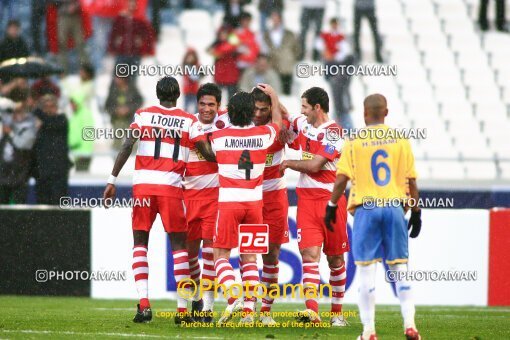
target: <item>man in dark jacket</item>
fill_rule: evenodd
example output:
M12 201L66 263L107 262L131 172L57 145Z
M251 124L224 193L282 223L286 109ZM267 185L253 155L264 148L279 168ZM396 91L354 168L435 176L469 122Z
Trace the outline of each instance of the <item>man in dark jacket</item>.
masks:
M58 105L57 98L52 95L46 95L41 98L40 107L34 111L34 115L41 121L41 126L38 133L34 147L34 154L35 162L34 167L36 182L36 195L38 204L47 204L58 205L61 197L67 196L69 171L71 164L68 155L68 121L66 115L58 113Z
M4 39L0 44L0 63L6 60L14 58L20 58L29 56L29 50L25 41L20 35L20 25L19 21L15 20L9 20L6 30L6 35Z

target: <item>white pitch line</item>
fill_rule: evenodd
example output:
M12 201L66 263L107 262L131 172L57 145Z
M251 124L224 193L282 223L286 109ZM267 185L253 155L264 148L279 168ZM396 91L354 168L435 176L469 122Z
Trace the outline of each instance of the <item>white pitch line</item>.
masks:
M95 333L91 332L84 332L62 331L36 330L3 330L2 328L1 332L6 333L15 333L38 334L45 334L68 335L96 336L128 337L136 337L159 338L169 338L170 336L155 335L139 333L138 334L124 333L115 333L99 332ZM222 339L224 338L218 337L193 336L192 339ZM183 338L179 335L172 335L171 338Z

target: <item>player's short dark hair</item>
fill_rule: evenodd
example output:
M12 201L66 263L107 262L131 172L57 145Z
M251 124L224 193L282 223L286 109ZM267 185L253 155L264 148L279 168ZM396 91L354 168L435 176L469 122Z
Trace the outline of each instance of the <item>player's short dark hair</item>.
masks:
M241 12L241 14L239 16L239 21L241 21L247 19L252 19L252 15L248 12Z
M93 65L89 63L85 63L81 65L81 69L88 75L90 79L93 79L95 76L95 69Z
M230 99L227 106L229 118L233 125L242 127L244 126L251 125L255 107L254 103L253 96L249 93L243 91L235 93Z
M269 96L260 89L256 87L252 90L251 94L254 100L254 102L263 102L267 104L271 105L271 100L270 96Z
M330 24L337 24L339 23L339 19L336 17L332 17L330 20Z
M21 27L21 24L19 20L15 19L10 19L8 22L6 27L9 28L7 27L15 26L19 28Z
M199 101L202 96L210 95L211 96L215 97L216 100L219 105L221 102L222 96L222 92L219 86L213 83L205 83L199 87L196 98L197 98L197 102Z
M317 104L319 104L324 112L329 112L329 97L327 93L323 88L317 87L312 87L304 92L301 97L302 98L306 98L308 103L313 107Z
M157 84L156 89L157 98L161 101L176 102L180 95L180 91L178 81L173 77L169 76L165 76L159 80Z

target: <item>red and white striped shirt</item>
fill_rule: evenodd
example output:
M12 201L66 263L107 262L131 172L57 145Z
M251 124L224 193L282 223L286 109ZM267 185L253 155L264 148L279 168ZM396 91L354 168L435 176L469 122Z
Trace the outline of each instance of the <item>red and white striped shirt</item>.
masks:
M211 140L212 149L216 154L219 170L219 208L232 209L262 208L262 187L266 157L269 147L273 144L279 126L272 124L257 126L252 125L245 127L233 126L213 133Z
M196 148L191 149L184 177L184 196L185 200L203 200L218 199L218 194L219 183L218 176L218 164L214 162L208 162ZM218 113L211 124L204 124L199 121L194 123L190 132L191 139L195 139L204 134L206 139L210 139L213 132L223 129L231 125L226 112ZM195 115L198 120L198 113Z
M296 186L296 191L300 199L325 200L330 199L336 177L336 163L340 157L343 144L343 140L341 137L341 127L333 120L329 120L316 128L312 125L307 123L305 115L294 115L290 117L292 129L299 134L293 144L301 149L301 160L308 160L312 159L317 155L325 157L328 161L319 172L310 174L302 173Z
M134 119L129 128L139 130L140 138L136 156L135 167L133 178L133 196L146 195L168 196L182 198L182 178L185 168L185 164L188 160L190 149L194 147L194 143L205 138L204 136L197 136L195 140L191 140L189 134L192 124L198 121L196 117L178 108L168 108L158 105L140 109L135 114Z
M267 202L280 198L280 196L265 193L273 192L279 190L283 190L287 187L285 179L279 169L280 165L285 159L285 145L278 140L276 139L269 148L266 158L263 183L264 201ZM289 121L283 119L283 128L288 129L290 125Z

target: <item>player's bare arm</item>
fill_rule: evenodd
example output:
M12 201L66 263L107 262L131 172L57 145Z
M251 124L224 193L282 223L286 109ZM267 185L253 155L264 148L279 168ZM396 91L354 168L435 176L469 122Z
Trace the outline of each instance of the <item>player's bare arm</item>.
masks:
M315 155L313 159L307 160L289 160L283 161L280 167L280 171L284 172L283 171L288 168L299 172L308 174L312 173L316 173L322 169L328 161L328 159L324 157L319 155Z
M270 85L266 84L258 84L257 87L265 93L271 98L272 119L272 123L277 125L278 126L280 131L282 130L283 122L278 96L274 90Z
M132 136L128 135L121 148L116 158L113 169L111 174L113 177L117 177L131 154L133 147L137 140L137 139ZM116 193L116 189L114 183L108 183L103 194L103 200L115 198Z
M195 145L199 151L207 161L212 162L216 162L216 158L214 153L209 142L205 141L198 141Z

